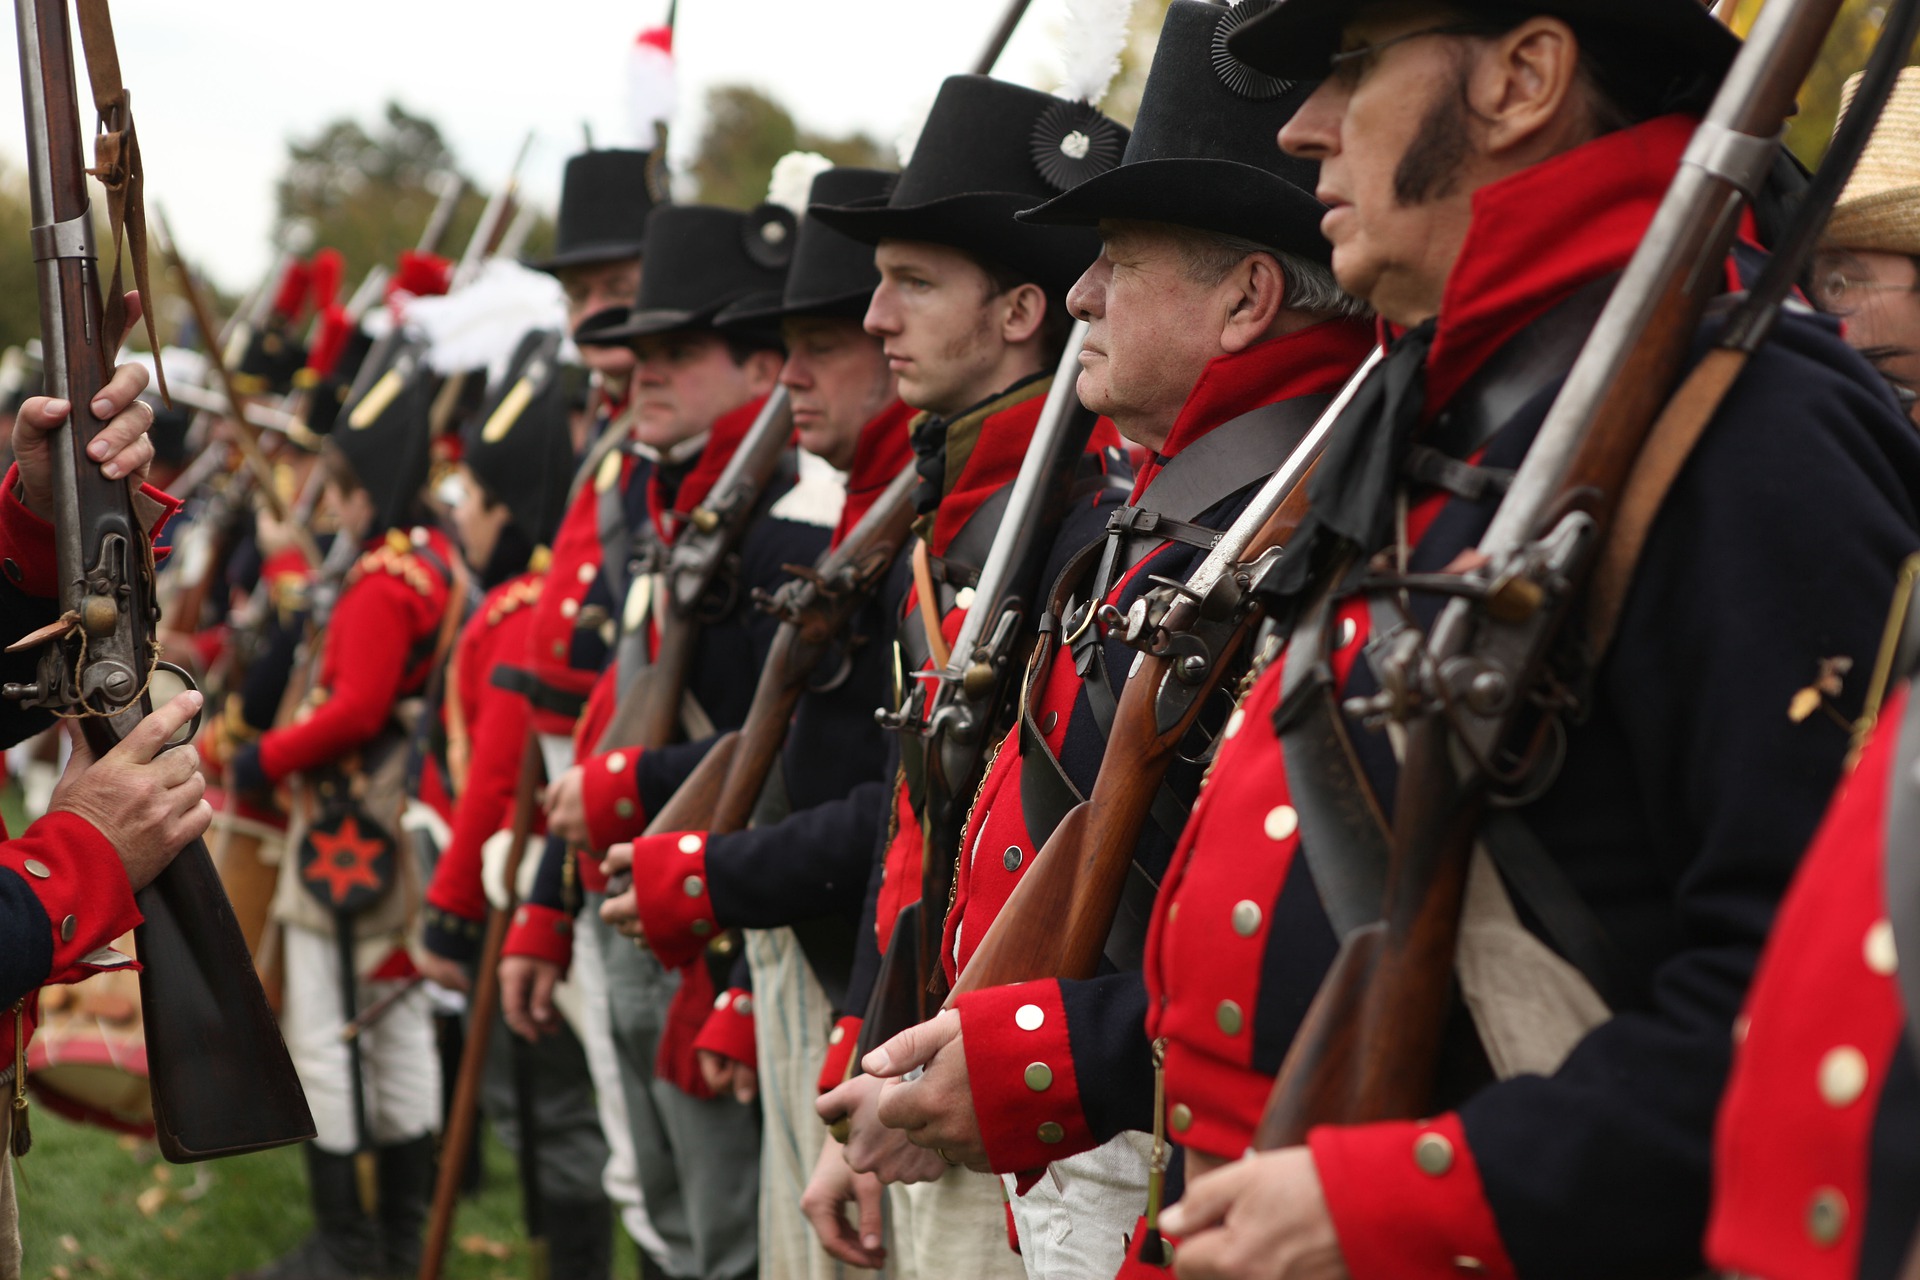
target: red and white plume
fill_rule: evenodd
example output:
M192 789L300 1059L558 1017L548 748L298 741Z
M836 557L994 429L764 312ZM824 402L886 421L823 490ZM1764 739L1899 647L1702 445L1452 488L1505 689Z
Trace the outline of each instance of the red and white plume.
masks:
M660 127L671 122L675 113L677 90L672 50L673 31L665 26L645 29L637 37L630 51L628 69L628 107L634 147L650 151L657 143Z

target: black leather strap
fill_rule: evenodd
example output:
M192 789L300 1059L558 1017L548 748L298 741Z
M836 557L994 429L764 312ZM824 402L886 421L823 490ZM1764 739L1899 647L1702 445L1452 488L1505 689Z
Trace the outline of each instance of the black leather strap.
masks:
M1529 912L1554 950L1577 968L1610 1007L1617 1007L1622 990L1621 967L1616 948L1599 920L1535 834L1516 810L1493 810L1480 829L1483 844L1513 898Z
M534 707L571 719L577 718L584 707L587 698L560 690L538 678L534 673L502 664L494 666L489 682L494 686L526 698Z

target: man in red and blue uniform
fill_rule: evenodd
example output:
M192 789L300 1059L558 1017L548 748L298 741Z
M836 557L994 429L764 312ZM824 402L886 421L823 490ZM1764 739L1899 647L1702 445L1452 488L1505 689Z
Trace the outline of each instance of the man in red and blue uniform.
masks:
M1092 792L1116 703L1136 655L1089 616L1104 603L1125 612L1157 579L1185 580L1272 472L1278 469L1374 343L1372 331L1331 277L1311 164L1281 156L1272 140L1307 94L1304 87L1275 95L1216 69L1213 49L1237 21L1232 11L1191 0L1170 7L1128 149L1120 166L1021 216L1027 221L1099 226L1105 249L1068 296L1069 309L1091 324L1078 394L1149 454L1127 503L1051 588L1049 654L1031 673L1024 718L1000 746L970 814L941 953L950 978L959 973L1066 809ZM979 1125L970 1140L935 1143L947 1157L1010 1174L1046 1168L1047 1177L1009 1179L1011 1213L1029 1275L1106 1278L1120 1265L1124 1236L1145 1207L1148 1157L1145 1134L1097 1134L1072 1120L1074 1088L1088 1110L1110 1083L1123 1109L1137 1080L1130 1072L1070 1074L1063 1063L1043 1081L1014 1018L1030 995L1005 988L962 997L888 1074L927 1062L923 1080L882 1093L880 1119L916 1130L963 1078ZM1198 766L1177 762L1134 853L1140 900L1123 906L1143 923L1200 779ZM1141 928L1109 941L1108 960L1137 988ZM871 1076L843 1088L879 1088Z
M1689 0L1512 9L1319 5L1284 0L1249 20L1226 46L1266 75L1324 79L1280 136L1289 152L1317 161L1336 276L1387 320L1390 348L1323 457L1305 537L1292 549L1306 581L1276 583L1303 619L1242 700L1156 897L1142 987L1111 997L1123 1014L1104 1020L1053 983L1032 984L1011 1029L1060 1075L1110 1063L1136 1074L1133 1109L1067 1116L1093 1133L1161 1123L1185 1152L1185 1196L1161 1217L1182 1276L1683 1276L1700 1270L1712 1126L1741 1002L1780 897L1834 784L1898 566L1920 538L1920 447L1886 386L1822 319L1789 313L1728 396L1671 488L1556 774L1482 830L1492 860L1473 878L1459 972L1468 996L1448 1038L1431 1118L1315 1128L1303 1145L1242 1160L1280 1064L1345 931L1378 915L1356 873L1370 797L1389 812L1397 769L1389 736L1342 709L1379 688L1371 654L1405 619L1429 626L1442 600L1401 575L1444 572L1477 544L1603 301L1673 179L1701 106L1735 51L1730 35ZM1288 767L1320 730L1336 731L1356 760L1350 789ZM1797 694L1844 661L1835 716L1792 716ZM1164 1110L1154 1115L1151 1040L1164 1056Z

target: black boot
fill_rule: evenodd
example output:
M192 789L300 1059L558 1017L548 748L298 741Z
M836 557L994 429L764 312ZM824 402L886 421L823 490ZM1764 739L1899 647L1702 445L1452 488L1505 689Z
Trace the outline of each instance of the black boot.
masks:
M548 1201L544 1206L545 1227L548 1243L549 1275L556 1280L609 1280L611 1269L612 1235L612 1209L605 1197L589 1201Z
M381 1246L379 1224L364 1212L360 1202L353 1157L329 1154L310 1142L305 1147L310 1194L316 1225L314 1234L288 1254L260 1268L235 1274L232 1280L373 1280L381 1274Z
M379 1225L384 1246L385 1275L402 1280L409 1280L417 1274L423 1250L423 1229L433 1198L437 1166L436 1143L433 1135L425 1135L415 1140L379 1148Z

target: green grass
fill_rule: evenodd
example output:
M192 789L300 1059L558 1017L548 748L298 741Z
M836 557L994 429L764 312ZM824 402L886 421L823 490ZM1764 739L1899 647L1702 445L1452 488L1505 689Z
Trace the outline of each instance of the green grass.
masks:
M297 1244L311 1228L300 1151L287 1149L190 1166L167 1166L150 1144L65 1122L37 1106L33 1112L34 1150L17 1168L26 1280L218 1280L234 1270L259 1265ZM444 1274L450 1280L514 1280L529 1275L513 1161L489 1134L485 1142L485 1175L480 1195L460 1204ZM620 1236L614 1275L633 1276L638 1266L632 1245Z

